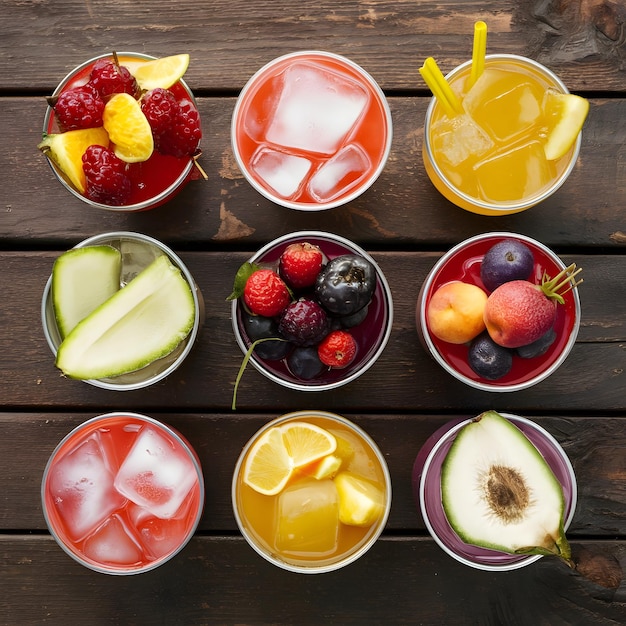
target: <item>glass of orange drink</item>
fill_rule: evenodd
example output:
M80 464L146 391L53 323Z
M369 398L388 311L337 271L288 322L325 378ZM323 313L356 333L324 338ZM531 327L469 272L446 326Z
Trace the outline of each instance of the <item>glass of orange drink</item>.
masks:
M483 72L474 82L471 78L472 60L463 63L445 77L460 104L461 112L451 115L437 98L433 97L427 110L424 128L423 157L427 173L436 188L449 200L465 210L484 215L504 215L523 211L546 199L559 189L574 168L581 145L580 125L573 119L584 121L588 107L587 101L569 94L568 89L553 72L531 59L510 54L494 54L485 56ZM585 111L572 116L571 107Z
M289 571L303 573L319 573L333 571L354 562L373 545L384 529L391 506L391 480L383 455L369 435L353 423L338 415L320 411L299 411L290 413L269 422L254 435L242 450L234 471L232 486L232 500L236 521L245 539L256 552L272 564Z

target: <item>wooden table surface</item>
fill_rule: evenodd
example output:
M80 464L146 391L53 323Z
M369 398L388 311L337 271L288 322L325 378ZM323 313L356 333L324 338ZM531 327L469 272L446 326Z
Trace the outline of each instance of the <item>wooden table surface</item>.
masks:
M555 436L572 460L580 495L568 536L577 549L604 555L623 567L626 560L626 10L623 0L436 2L432 0L266 0L48 2L0 1L0 294L0 624L21 624L617 624L626 622L626 581L615 588L602 587L549 558L511 573L482 572L460 565L431 540L412 497L411 470L415 456L430 434L453 417L470 417L491 408L533 418ZM445 201L428 181L421 158L424 113L430 96L417 71L426 56L434 55L445 72L470 56L474 20L483 18L489 25L488 51L523 54L544 63L591 103L579 160L569 180L551 199L523 213L506 217L482 217L465 212ZM390 341L379 362L357 381L334 391L307 395L281 388L248 367L240 386L236 413L229 408L241 354L232 335L228 296L236 269L255 249L282 234L307 229L332 231L356 242L373 255L389 279L396 313ZM176 199L153 211L127 215L89 209L59 186L38 149L46 96L77 63L110 50L144 52L158 57L188 51L192 60L185 79L197 95L203 130L201 163L210 178L190 183ZM206 478L206 509L195 536L179 556L148 574L120 578L91 572L66 556L47 532L39 498L43 467L59 439L87 418L116 409L144 412L178 428L198 451ZM469 236L494 230L518 232L534 237L584 268L581 330L572 353L554 376L527 391L493 395L468 388L447 375L420 347L414 323L414 308L420 286L430 268L447 249ZM388 461L394 489L392 512L382 537L362 559L338 572L316 576L291 574L269 565L252 551L238 533L230 503L230 474L244 442L266 421L288 411L308 408L332 410L354 420L375 438ZM250 76L270 59L300 49L320 49L346 55L371 73L388 96L395 133L387 166L372 188L349 205L320 213L297 212L271 204L250 187L236 167L228 129L237 94ZM40 325L40 298L54 258L86 237L114 230L134 230L161 239L183 257L205 297L206 317L195 347L181 368L161 383L141 391L117 393L60 377Z

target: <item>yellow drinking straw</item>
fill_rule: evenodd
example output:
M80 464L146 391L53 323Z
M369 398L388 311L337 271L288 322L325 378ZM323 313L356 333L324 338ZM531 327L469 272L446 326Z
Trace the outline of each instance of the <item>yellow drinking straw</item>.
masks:
M419 70L420 73L433 94L445 109L448 117L453 117L464 112L462 105L456 95L452 90L433 58L429 57L425 61L423 65Z
M487 32L487 24L483 21L477 21L474 26L474 34L471 73L470 80L472 86L483 72L485 63Z

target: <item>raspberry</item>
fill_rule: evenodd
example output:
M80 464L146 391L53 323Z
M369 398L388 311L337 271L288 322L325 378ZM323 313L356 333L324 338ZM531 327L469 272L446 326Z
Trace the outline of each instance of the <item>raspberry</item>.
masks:
M176 98L172 92L168 90L160 88L156 88L146 93L143 97L141 108L149 123L154 136L160 135L173 125L180 111L180 107Z
M65 131L99 127L103 125L102 117L104 109L104 102L96 92L88 86L79 86L60 93L54 105L54 110L60 129Z
M131 190L131 182L126 172L126 163L119 159L111 149L96 145L92 145L87 148L82 158L87 185L86 196L91 200L113 206L118 206L126 204L130 196Z
M173 123L162 133L155 137L155 147L161 154L170 155L180 158L188 156L192 156L197 152L202 133L198 111L189 99L184 98L179 101L179 111Z
M318 346L318 355L321 362L328 366L339 369L344 368L354 360L356 353L356 342L353 336L349 332L342 330L335 330L326 336Z
M100 95L103 100L114 94L121 93L127 93L136 98L140 91L136 80L125 66L118 65L109 58L103 58L96 61L91 71L90 76L89 83Z
M259 269L252 273L247 280L243 292L243 299L250 312L267 317L273 317L279 315L291 301L291 296L287 287L284 282L277 273L269 269Z
M279 324L279 331L284 338L299 346L312 346L320 342L328 333L330 329L330 320L324 309L317 303L304 297L288 305L283 312Z
M321 270L325 260L325 258L319 247L307 242L299 242L288 245L281 255L279 262L279 271L284 280L294 289L300 289L312 286L316 282L317 276Z

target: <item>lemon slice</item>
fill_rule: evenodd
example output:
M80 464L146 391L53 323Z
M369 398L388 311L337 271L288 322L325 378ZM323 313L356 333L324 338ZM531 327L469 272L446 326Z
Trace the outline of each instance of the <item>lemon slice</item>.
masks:
M103 115L103 125L109 135L110 140L114 145L115 154L122 160L129 163L142 162L150 158L154 149L154 143L151 128L147 119L141 109L139 102L132 96L126 93L116 94L106 103Z
M373 525L384 513L384 491L370 480L350 472L341 472L334 479L339 498L339 518L341 522L348 525L365 527Z
M45 135L38 148L54 162L77 191L84 195L86 188L86 180L82 165L82 157L87 148L92 145L101 145L105 147L109 147L109 137L107 131L102 127L74 130L62 133Z
M276 495L284 488L292 474L293 468L293 462L285 446L283 435L279 427L273 427L266 431L252 446L246 459L243 472L243 482L258 492L265 495Z
M283 435L284 444L293 463L293 466L297 468L318 460L334 452L337 446L337 442L334 436L330 433L322 428L310 423L298 421L294 421L286 424L280 427Z
M182 78L188 67L190 59L189 54L179 54L158 59L141 64L132 72L141 89L148 91L157 88L168 89Z
M549 128L546 143L544 147L545 155L548 160L555 160L565 155L574 143L583 125L589 110L589 104L587 100L579 96L549 91L546 96L545 110L549 123Z

